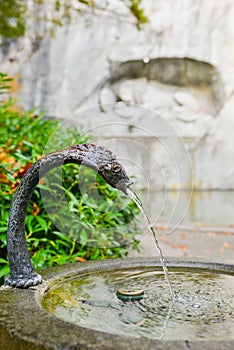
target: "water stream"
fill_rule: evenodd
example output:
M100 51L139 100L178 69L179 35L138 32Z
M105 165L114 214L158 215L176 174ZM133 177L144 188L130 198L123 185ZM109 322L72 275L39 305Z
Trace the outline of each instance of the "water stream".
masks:
M169 276L168 270L165 262L164 258L157 236L155 229L154 229L150 220L144 209L142 204L138 196L133 192L129 189L127 189L127 193L130 198L134 201L142 213L147 223L148 227L152 233L154 241L156 248L159 253L159 255L162 266L165 276L165 278L168 284L172 300L173 302L175 299L175 295L172 286Z
M45 295L42 301L42 307L57 317L66 321L86 328L113 334L119 334L139 338L139 337L163 340L217 340L234 339L233 328L234 276L233 272L224 273L207 268L185 267L171 267L170 277L156 233L148 216L145 212L140 200L134 192L128 190L128 196L136 203L144 217L151 232L160 258L160 266L133 267L85 272L69 276L55 283ZM125 301L118 298L117 293L118 289L125 290L144 290L144 297L137 301Z
M171 280L176 289L176 300L172 301L165 277L161 267L147 267L147 261L144 267L138 267L122 269L85 272L59 280L44 296L42 303L43 308L54 315L68 322L87 328L113 334L119 334L134 337L140 337L164 340L217 340L234 339L233 327L234 317L233 309L234 295L234 275L221 273L210 270L193 268L171 267ZM122 301L115 295L118 288L125 290L145 289L144 298L138 301Z

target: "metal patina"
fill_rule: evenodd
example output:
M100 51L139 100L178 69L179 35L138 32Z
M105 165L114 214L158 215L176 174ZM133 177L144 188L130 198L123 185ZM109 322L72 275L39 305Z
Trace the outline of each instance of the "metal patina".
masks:
M116 161L116 156L109 150L93 144L78 144L67 149L53 152L48 155L43 157L33 164L24 176L14 196L10 211L7 236L7 243L8 255L11 277L6 279L6 283L12 287L27 288L40 284L42 280L41 276L35 272L28 251L25 236L25 221L27 206L34 190L39 181L47 172L56 167L69 163L74 163L83 165L92 169L101 175L106 181L110 185L126 193L127 188L133 183L128 177L122 165Z

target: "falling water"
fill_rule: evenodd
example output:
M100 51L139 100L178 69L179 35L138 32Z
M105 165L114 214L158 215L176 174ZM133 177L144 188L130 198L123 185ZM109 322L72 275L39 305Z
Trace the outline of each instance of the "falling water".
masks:
M160 259L163 269L165 276L165 278L168 284L172 300L173 302L175 299L175 295L172 286L169 276L167 267L165 263L162 251L155 231L154 228L153 228L149 218L145 212L142 204L140 200L136 194L129 189L127 191L128 196L134 201L141 211L144 217L147 222L148 226L151 231L152 232L156 248L157 249L159 253Z

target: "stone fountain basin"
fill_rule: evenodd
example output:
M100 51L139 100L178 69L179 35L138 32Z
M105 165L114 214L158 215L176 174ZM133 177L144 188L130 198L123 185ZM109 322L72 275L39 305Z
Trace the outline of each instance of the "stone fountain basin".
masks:
M164 341L152 339L140 338L136 338L107 333L79 326L60 319L43 309L41 303L46 292L47 286L52 287L64 280L64 279L86 273L93 273L103 271L113 271L133 268L154 267L162 266L157 258L131 258L125 259L106 260L65 265L44 270L41 273L46 283L34 289L23 290L5 286L1 287L0 292L1 299L0 306L0 349L22 350L27 349L91 349L95 350L130 349L138 350L173 349L226 349L234 349L234 339L218 340L168 340ZM177 259L169 257L166 261L168 267L174 268L207 269L213 272L230 274L234 273L234 261L224 262L181 258Z

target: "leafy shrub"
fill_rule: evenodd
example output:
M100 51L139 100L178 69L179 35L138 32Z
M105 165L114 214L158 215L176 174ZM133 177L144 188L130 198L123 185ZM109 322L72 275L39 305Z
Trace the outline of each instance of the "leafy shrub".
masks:
M25 228L26 237L29 251L35 268L40 269L59 264L90 259L99 259L121 257L127 255L129 245L137 249L138 242L134 237L136 230L135 216L139 212L132 200L126 203L126 197L117 190L106 184L104 180L98 176L90 169L72 164L62 166L62 173L55 169L50 172L48 176L40 181L33 194L28 207ZM0 193L1 197L0 208L0 278L10 274L7 260L6 237L8 216L13 195L21 179L30 166L42 156L47 141L59 126L58 120L45 118L43 116L35 117L32 112L25 112L20 110L12 99L0 102L0 178L1 186ZM64 148L64 144L70 145L71 140L81 143L89 142L88 138L83 136L75 129L67 129L59 137L56 149ZM6 85L0 84L0 92L6 89ZM81 180L85 190L81 189L80 184ZM1 75L5 79L8 84L8 77Z

